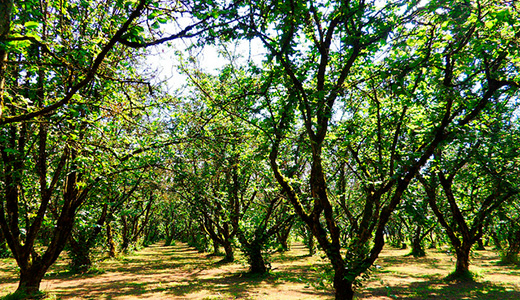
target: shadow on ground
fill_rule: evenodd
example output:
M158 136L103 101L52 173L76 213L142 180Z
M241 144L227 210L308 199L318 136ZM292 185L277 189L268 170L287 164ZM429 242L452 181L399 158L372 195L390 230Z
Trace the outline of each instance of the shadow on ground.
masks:
M294 288L293 293L299 294L306 299L331 299L330 291L324 292L305 285L301 280L308 276L305 272L313 272L307 267L293 266L294 262L306 258L293 254L285 254L288 264L282 269L278 268L272 275L264 276L251 276L244 272L248 269L245 265L235 263L225 264L218 263L221 257L209 257L192 249L180 243L174 246L161 246L155 245L131 256L115 260L105 262L100 266L106 271L102 274L89 274L69 276L65 274L58 274L47 277L47 285L43 284L42 288L56 295L61 299L134 299L138 298L165 299L266 299L261 295L276 294L278 289L287 289L287 285L299 285L299 288ZM282 296L269 299L284 299ZM297 296L291 299L301 299Z
M390 287L388 286L371 289L367 289L362 293L363 297L380 297L384 296L396 299L416 300L429 299L467 299L490 300L507 300L505 299L515 300L520 299L520 291L516 291L512 288L507 286L497 285L487 282L470 282L448 283L441 280L428 280L430 281L417 282Z

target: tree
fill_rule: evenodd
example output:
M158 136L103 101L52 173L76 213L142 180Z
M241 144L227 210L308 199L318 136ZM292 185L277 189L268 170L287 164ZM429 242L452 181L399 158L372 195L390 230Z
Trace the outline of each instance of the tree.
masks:
M152 92L152 87L135 69L141 51L128 51L128 47L142 48L184 37L193 37L212 27L214 17L208 13L215 7L185 2L178 10L141 0L134 3L115 1L88 2L82 1L65 2L56 1L15 3L8 1L1 1L0 42L0 141L2 177L0 208L0 228L20 268L20 284L16 293L30 295L38 292L41 279L50 265L57 259L70 235L76 215L94 187L109 173L114 165L122 165L134 156L141 155L169 142L125 137L124 149L111 148L110 144L98 143L100 136L121 132L121 128L112 127L107 131L96 131L95 127L106 129L118 123L111 121L120 117L139 122L141 113L151 101L143 99L141 91ZM172 15L191 13L193 24L175 27L179 32L156 39L160 24L172 20ZM40 248L38 236L48 229L49 242ZM34 248L43 249L41 253Z
M456 134L470 124L484 107L500 102L500 94L510 94L518 84L513 80L517 66L514 58L518 50L512 25L516 12L498 3L485 8L456 3L447 8L441 3L429 3L424 7L418 7L416 2L408 4L392 2L381 8L376 2L320 3L301 1L290 1L276 4L259 2L250 7L251 15L242 26L248 30L245 35L260 39L269 53L263 85L250 86L250 92L262 95L261 100L252 106L251 122L261 125L271 139L270 162L274 175L298 214L311 230L333 266L336 299L352 299L355 279L374 263L383 246L385 226L412 180L440 146L457 138ZM346 245L341 244L341 231L335 215L346 211L336 210L334 198L329 195L328 172L323 155L325 148L336 140L344 150L344 158L357 179L352 184L359 186L360 199L355 205L351 227L356 229ZM301 193L292 186L290 178L282 172L287 169L279 159L282 146L297 135L302 128L305 132L305 143L310 147L309 196ZM343 116L340 134L333 136L329 130L338 115ZM512 33L507 36L496 36L497 28ZM340 252L343 245L348 249L346 257ZM307 196L311 203L310 208L303 205ZM496 21L495 14L502 14L500 21Z
M408 193L405 194L403 203L402 204L401 212L398 217L400 221L404 224L411 246L411 250L409 255L416 257L422 257L426 255L424 248L424 239L436 228L437 224L434 214L429 209L427 198L423 191L421 191L420 186L416 180L413 185L409 188Z
M243 251L246 256L249 263L249 272L253 274L265 274L269 271L264 254L269 247L277 233L283 228L292 222L294 216L286 213L285 201L277 191L274 192L267 187L263 187L262 191L249 211L248 217L242 222L238 236Z
M520 252L520 228L519 224L520 220L517 198L498 208L493 219L489 227L492 227L494 238L496 248L502 252L501 263L506 264L518 264L519 260L518 256Z
M483 115L474 132L466 132L459 145L454 144L438 150L428 172L428 178L420 178L426 192L430 206L445 230L451 243L454 248L457 260L455 271L448 278L459 279L465 279L472 278L469 268L469 256L472 246L484 235L484 230L492 219L493 212L505 204L520 191L516 183L518 179L518 167L515 159L518 155L516 145L518 135L515 129L509 122L512 112L507 108L505 115L501 115L500 108ZM442 191L441 196L438 189Z

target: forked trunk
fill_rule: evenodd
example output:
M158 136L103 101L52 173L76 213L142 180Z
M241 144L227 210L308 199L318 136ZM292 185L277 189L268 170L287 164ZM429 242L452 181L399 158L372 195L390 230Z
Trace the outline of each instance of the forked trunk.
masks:
M171 228L167 228L166 232L166 236L165 245L168 246L172 245L174 238L175 234L174 230L175 230L173 225L172 224Z
M277 234L277 239L280 245L280 250L284 252L289 250L288 241L288 235L281 233L282 234Z

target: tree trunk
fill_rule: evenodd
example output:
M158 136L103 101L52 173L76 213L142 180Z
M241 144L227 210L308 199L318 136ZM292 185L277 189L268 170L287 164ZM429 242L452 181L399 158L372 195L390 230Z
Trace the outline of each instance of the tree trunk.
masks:
M38 265L34 265L25 270L20 270L20 278L18 287L14 294L26 295L28 299L32 297L30 296L35 296L39 294L40 285L43 278L48 268L43 267Z
M0 3L0 39L3 39L8 36L10 29L12 14L13 0L2 0ZM4 94L5 86L6 70L6 66L8 54L4 47L0 47L0 118L2 117L4 109Z
M69 251L69 255L71 259L70 266L71 271L77 273L82 273L88 271L92 265L92 261L90 257L90 245L88 245L88 241L76 241L72 235L69 239L69 245L70 247ZM81 240L81 233L79 238Z
M484 244L482 240L482 238L479 238L477 241L477 245L476 250L485 250L485 248Z
M70 267L73 272L78 272L80 273L88 271L92 266L91 249L95 247L97 238L101 231L106 220L107 215L108 205L104 203L103 209L97 222L89 233L86 229L80 230L76 233L77 238L74 237L74 234L71 234L68 241L70 247L69 252L71 259Z
M277 239L280 245L280 250L283 252L285 252L289 250L288 242L288 238L289 234L284 232L283 233L279 232L277 235Z
M514 264L518 263L519 259L518 260L518 255L520 251L520 229L518 229L512 234L508 237L508 242L509 244L501 261L506 264Z
M232 244L226 241L223 245L225 252L225 256L224 261L229 262L233 262L234 260L234 253L233 249Z
M410 255L414 256L415 257L424 257L426 254L423 248L422 243L422 233L421 235L422 228L421 226L417 226L414 235L412 239L412 249L410 253Z
M172 227L167 227L165 231L166 235L165 245L168 246L172 245L172 244L174 237L174 227L171 223L170 225Z
M213 246L213 255L215 256L219 256L220 254L220 248L219 250L220 245L218 241L219 240L213 239L212 238Z
M107 241L109 248L109 254L108 252L109 257L113 258L116 257L116 247L113 238L112 230L110 222L107 222L106 225Z
M315 254L316 250L314 238L313 233L309 231L308 237L307 240L307 247L309 251L309 256L313 256Z
M469 258L471 247L472 246L466 247L468 246L463 246L455 250L456 254L456 267L455 272L450 275L448 279L460 279L462 280L471 278L471 274L469 270Z
M434 237L435 235L433 231L433 229L430 233L429 238L430 236L430 242L429 249L435 249L437 245L437 243L435 237Z
M123 227L122 234L122 240L121 249L124 253L125 252L128 250L130 243L130 230L128 224L128 222L126 216L122 216L121 220L122 222Z
M353 282L349 280L346 279L345 275L345 270L342 266L342 268L335 268L334 282L335 296L335 300L352 300L354 297Z
M250 269L250 273L255 274L264 274L268 272L264 259L261 252L261 246L256 243L252 243L254 244L249 245L247 253L249 257Z
M284 252L289 250L288 239L294 222L290 222L287 226L282 227L276 234L277 240L279 242L280 246L280 250Z

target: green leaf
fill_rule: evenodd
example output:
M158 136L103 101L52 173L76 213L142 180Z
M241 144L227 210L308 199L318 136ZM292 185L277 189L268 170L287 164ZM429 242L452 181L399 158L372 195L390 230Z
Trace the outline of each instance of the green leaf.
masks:
M37 29L40 25L40 23L35 21L29 21L24 23L24 27L26 27L28 29L32 30Z

